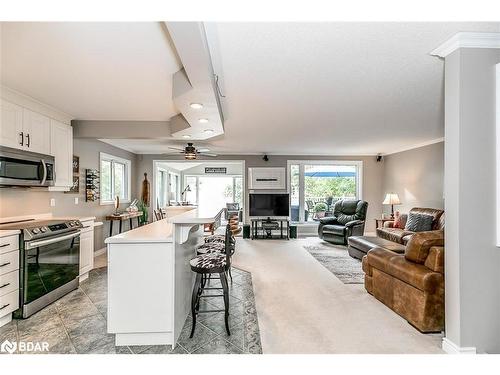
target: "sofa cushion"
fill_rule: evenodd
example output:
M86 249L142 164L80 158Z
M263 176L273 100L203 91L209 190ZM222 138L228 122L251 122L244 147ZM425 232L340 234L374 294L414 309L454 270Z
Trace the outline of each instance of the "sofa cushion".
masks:
M414 263L407 260L404 256L396 255L390 259L390 261L386 262L382 271L420 290L427 292L433 292L443 286L444 280L443 274L435 272L423 265Z
M426 232L422 232L416 233L411 237L406 246L405 254L405 258L410 261L421 264L424 264L432 246L444 246L444 231L428 231Z
M443 228L439 226L443 225L444 227L444 219L442 223L441 220L441 216L443 216L444 212L442 209L427 208L423 208L415 207L410 210L410 213L415 213L429 215L433 217L433 224L431 229L437 230L439 229L443 229Z
M429 249L429 254L425 262L425 266L430 269L436 272L438 272L444 274L444 247L443 247L434 246Z
M346 228L342 225L326 225L322 227L323 234L331 234L340 236L344 236Z
M432 229L433 223L433 216L425 214L410 212L408 218L405 228L405 230L416 232L429 231Z
M406 235L413 234L413 232L408 231L404 229L396 228L387 228L383 227L385 228L377 228L377 236L381 238L401 244L404 244L403 239Z

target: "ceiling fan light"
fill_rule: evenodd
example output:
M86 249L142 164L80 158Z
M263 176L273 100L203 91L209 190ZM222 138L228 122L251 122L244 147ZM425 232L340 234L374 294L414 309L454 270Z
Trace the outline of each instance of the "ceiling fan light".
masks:
M198 121L201 123L207 123L210 121L206 118L200 118Z
M201 109L203 108L203 104L199 103L190 103L190 107L193 109Z
M187 152L189 153L185 153L185 159L188 160L195 160L196 158L196 153L195 153Z

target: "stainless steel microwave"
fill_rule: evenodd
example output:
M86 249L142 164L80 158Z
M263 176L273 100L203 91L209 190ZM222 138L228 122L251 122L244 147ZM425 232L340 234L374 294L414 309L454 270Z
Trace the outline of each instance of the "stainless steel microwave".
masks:
M44 187L53 186L55 179L55 159L53 156L40 154L32 152L5 147L0 147L0 186L19 186Z

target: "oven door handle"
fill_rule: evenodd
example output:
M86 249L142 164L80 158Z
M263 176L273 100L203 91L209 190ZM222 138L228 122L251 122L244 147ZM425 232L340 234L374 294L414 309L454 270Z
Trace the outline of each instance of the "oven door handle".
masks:
M59 236L55 238L45 240L35 241L30 241L26 243L26 249L31 249L42 246L48 245L66 240L74 238L80 235L80 231L75 232L64 236Z

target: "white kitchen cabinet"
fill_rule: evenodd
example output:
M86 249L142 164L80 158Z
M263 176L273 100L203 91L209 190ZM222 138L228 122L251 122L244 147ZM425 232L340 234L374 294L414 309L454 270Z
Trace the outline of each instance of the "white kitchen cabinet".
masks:
M51 119L50 122L50 154L55 157L55 165L56 177L54 187L51 187L50 190L56 190L60 189L67 190L73 185L72 170L73 146L73 131L71 126L62 123Z
M23 125L24 145L27 150L43 154L50 154L50 118L41 114L32 111L25 108L23 110Z
M86 221L82 223L83 227L81 231L80 242L80 282L88 278L88 272L92 270L94 266L94 227L93 229L94 221Z
M18 309L19 305L19 235L12 235L10 236L0 237L0 327L9 323L12 319L12 312Z
M1 99L0 104L1 117L0 136L0 145L20 149L24 149L23 124L23 109L22 107Z

